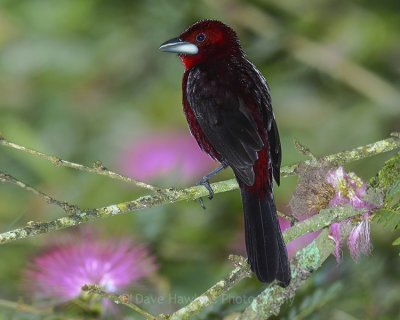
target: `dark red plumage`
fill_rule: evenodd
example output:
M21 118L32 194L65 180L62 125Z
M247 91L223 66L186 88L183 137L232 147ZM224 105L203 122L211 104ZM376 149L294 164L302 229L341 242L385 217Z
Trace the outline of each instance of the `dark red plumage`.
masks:
M251 62L246 59L235 32L223 23L213 20L202 20L191 26L179 36L180 46L187 45L181 50L170 51L178 53L185 67L182 86L183 94L183 107L190 129L201 149L223 164L231 166L240 186L244 210L246 247L250 265L260 281L269 283L275 279L287 285L290 280L290 269L286 249L278 222L273 196L273 176L279 185L281 149L278 131L272 109L268 85L264 78Z

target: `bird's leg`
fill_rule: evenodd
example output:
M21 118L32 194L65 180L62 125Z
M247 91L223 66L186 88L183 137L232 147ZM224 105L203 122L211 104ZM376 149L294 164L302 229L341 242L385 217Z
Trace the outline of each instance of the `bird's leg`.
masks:
M208 198L211 200L213 198L214 194L214 192L210 185L209 180L212 177L222 170L226 168L227 166L226 164L222 164L222 165L216 168L206 175L201 178L195 185L203 185L209 192ZM200 204L203 209L206 209L202 198L200 196L199 200Z

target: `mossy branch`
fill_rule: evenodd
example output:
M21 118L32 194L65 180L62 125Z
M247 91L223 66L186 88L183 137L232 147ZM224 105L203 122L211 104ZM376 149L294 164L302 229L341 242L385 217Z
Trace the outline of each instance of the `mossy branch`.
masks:
M92 168L81 164L75 163L62 159L58 157L49 155L17 144L9 141L4 138L0 132L0 146L3 146L18 150L23 151L51 162L54 166L58 166L72 168L78 170L96 174L104 176L124 182L133 184L139 187L144 188L150 190L154 192L162 192L163 189L131 178L115 172L109 170L103 166L102 162L98 160L94 162Z
M194 200L209 193L202 185L179 190L173 188L161 190L157 189L155 194L141 197L135 200L95 209L82 210L65 202L59 201L44 193L39 191L4 172L0 172L0 181L12 183L39 196L49 203L58 205L71 215L47 222L30 222L24 227L0 234L0 243L5 243L69 227L100 218L136 211L142 209L184 200ZM240 319L266 319L271 315L278 314L281 306L285 301L293 297L297 288L321 265L334 250L335 244L328 236L328 232L325 228L312 244L297 253L296 257L292 262L292 282L286 289L273 284L254 300L241 316ZM235 269L224 278L187 305L170 315L162 314L155 317L145 312L135 305L130 307L129 301L120 301L120 297L112 296L98 288L90 287L85 289L124 304L141 313L150 319L187 319L213 302L244 278L252 275L244 258L235 257ZM309 160L282 168L282 176L295 175L300 165L313 166L335 166L400 148L400 136L396 133L390 138L348 151L317 158L313 156ZM319 214L297 223L282 234L286 243L308 232L312 232L328 226L333 223L361 213L350 206L328 208L321 210ZM233 179L211 184L215 193L226 192L237 188L237 182ZM307 148L297 143L302 149ZM5 140L0 138L0 142Z
M391 151L398 149L400 146L400 133L396 133L392 133L390 138L379 141L363 146L358 147L351 150L340 152L338 153L320 157L315 160L313 159L308 160L301 163L297 163L292 165L286 166L281 169L281 176L285 177L293 175L298 173L299 164L303 164L307 166L313 166L317 160L317 163L325 164L333 167L343 165L352 162L361 160L372 156Z
M314 270L316 270L322 263L333 251L335 246L334 242L328 236L328 231L324 230L311 245L300 251L292 261L292 276L293 278L289 287L283 288L278 285L271 285L265 290L271 293L263 293L255 299L252 305L262 309L264 303L267 303L272 312L279 312L280 305L286 300L281 301L277 299L283 292L285 298L294 296L296 290ZM235 267L230 273L184 307L171 314L163 314L159 315L154 319L165 320L171 320L188 319L195 314L214 302L244 278L252 276L252 272L245 258L231 255L229 258L233 263ZM320 214L313 216L306 220L298 223L294 226L284 231L283 236L286 243L308 232L312 232L328 226L333 223L350 217L359 215L361 213L350 206L344 206L321 210ZM143 314L144 311L135 305L131 306L126 303L130 301L121 296L116 296L105 292L97 286L92 285L83 287L83 291L88 291L109 298L117 304L124 304L131 308ZM246 313L241 319L247 319ZM262 311L258 310L254 314L258 314ZM154 316L145 315L150 319ZM245 311L252 316L251 311Z
M99 285L95 284L87 284L82 287L82 290L91 294L95 294L104 298L107 298L111 300L116 304L120 304L124 305L133 310L141 314L146 317L146 319L150 320L154 320L157 318L156 317L150 314L131 302L128 295L118 295L118 296L107 292L102 289Z
M233 256L234 263L236 268L232 271L222 280L218 282L213 286L186 306L173 313L168 319L187 319L194 314L200 311L208 305L216 301L221 295L225 293L241 280L251 275L250 269L245 259L241 257ZM312 232L328 226L334 222L340 221L349 217L355 216L361 213L348 205L342 207L333 207L328 209L322 210L319 215L313 216L306 220L299 223L283 232L285 244L308 232ZM266 290L272 290L276 293L272 296L277 297L284 290L298 288L293 285L299 283L296 278L304 278L305 271L309 266L309 262L316 260L310 254L316 250L311 250L311 245L305 249L309 248L310 253L304 249L300 251L305 253L301 260L296 260L292 261L292 276L293 278L289 287L283 288L278 285L272 285ZM324 260L333 252L335 245L333 241L328 238L328 231L324 230L317 238L314 242L318 241L316 244L318 248L327 252ZM319 265L314 263L312 266L316 269ZM300 252L296 257L301 256ZM325 255L325 252L319 255Z
M239 317L240 320L250 320L267 319L271 316L279 314L281 305L294 297L297 289L302 286L307 279L311 276L313 272L319 268L323 263L333 252L335 248L335 242L329 238L328 229L324 229L312 243L298 252L297 253L295 258L291 260L292 279L290 285L286 288L276 285L272 285L267 288L259 295L258 295Z
M13 184L19 187L31 192L40 197L47 203L49 204L58 206L68 214L75 213L79 211L78 207L70 204L65 201L61 201L57 200L46 194L28 185L7 173L5 172L1 172L0 170L0 182L8 182Z
M30 222L25 227L19 228L6 232L0 234L0 244L11 242L16 240L34 236L78 225L101 218L122 214L148 208L172 203L185 200L194 200L208 195L207 189L202 186L195 186L184 189L177 189L173 188L165 189L152 195L143 196L131 201L115 204L109 206L93 209L83 210L74 206L77 212L70 215L46 222ZM389 138L364 146L356 148L352 150L325 156L316 159L317 162L326 165L340 165L390 151L400 148L400 141L399 134L395 133ZM215 193L225 192L238 188L235 178L211 184ZM297 173L298 168L301 164L312 166L315 160L309 160L285 167L281 169L282 177L293 175ZM0 137L0 145L18 147L17 149L52 160L52 157L12 143ZM94 169L89 171L98 174L104 175L105 171ZM76 168L91 168L75 164L70 166ZM72 164L63 160L63 163Z
M236 256L231 256L230 258L237 267L232 271L223 279L218 282L202 294L187 305L170 315L164 315L164 318L171 320L187 319L193 315L197 313L207 306L216 301L220 296L228 291L236 284L243 279L252 275L249 265L247 263L245 258Z

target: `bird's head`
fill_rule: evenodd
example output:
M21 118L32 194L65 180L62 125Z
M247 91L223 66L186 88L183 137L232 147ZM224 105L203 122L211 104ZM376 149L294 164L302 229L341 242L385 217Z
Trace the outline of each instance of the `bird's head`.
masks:
M177 53L181 59L186 69L188 69L195 65L201 64L201 63L215 60L232 55L243 55L243 52L236 34L230 27L219 21L215 20L201 20L192 25L188 28L178 37L164 42L159 48L161 51Z

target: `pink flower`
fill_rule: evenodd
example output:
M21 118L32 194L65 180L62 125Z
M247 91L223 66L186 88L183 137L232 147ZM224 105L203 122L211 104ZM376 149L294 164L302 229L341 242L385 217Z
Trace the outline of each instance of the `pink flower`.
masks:
M366 186L362 179L358 177L353 173L346 173L343 167L339 167L338 169L334 170L329 170L327 176L327 182L331 184L334 188L336 192L330 202L328 206L338 206L342 205L351 204L355 209L363 208L372 209L377 206L362 199L366 196Z
M32 293L37 300L50 300L60 303L78 297L81 293L81 287L85 284L97 284L109 292L115 292L152 273L156 268L153 257L148 255L148 251L144 245L133 246L129 239L119 239L99 240L86 235L77 241L70 241L62 246L60 245L51 248L42 254L34 258L32 263L24 270L24 284Z
M336 258L337 262L340 262L340 256L341 258L340 250L341 234L340 227L340 223L336 222L332 224L331 224L329 228L330 235L331 235L336 244L335 251L334 253Z
M122 158L121 166L123 172L132 177L139 180L154 180L155 178L166 177L171 178L173 176L175 181L184 182L190 181L194 179L198 179L209 171L215 166L215 162L211 158L201 151L194 138L189 133L171 132L159 132L134 143Z
M367 254L370 252L370 224L369 220L370 212L365 212L361 217L361 219L350 232L348 241L348 245L350 249L351 254L354 260L359 260L360 253Z
M299 182L289 204L291 208L293 216L300 220L316 214L322 209L329 207L349 205L362 212L359 216L343 220L330 226L330 234L336 245L334 253L338 262L340 261L340 246L345 244L349 247L351 255L357 261L361 253L366 254L370 252L370 222L369 222L371 210L379 207L379 205L372 203L367 200L367 190L365 182L353 173L347 173L342 166L335 170L324 168L299 167Z
M327 180L334 188L336 192L330 202L328 207L339 206L349 204L357 209L361 209L362 213L360 216L343 220L338 223L333 223L330 227L330 233L336 244L335 255L338 262L340 261L340 245L347 243L351 255L354 260L358 260L361 253L366 254L370 253L370 218L371 210L379 206L364 199L367 193L365 183L353 173L346 173L343 167L340 167L336 170L329 170L327 176ZM343 236L349 233L348 240Z

